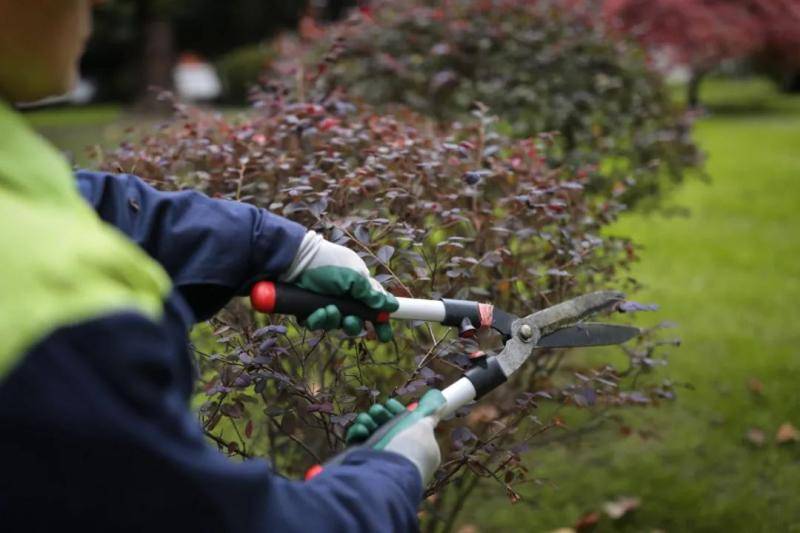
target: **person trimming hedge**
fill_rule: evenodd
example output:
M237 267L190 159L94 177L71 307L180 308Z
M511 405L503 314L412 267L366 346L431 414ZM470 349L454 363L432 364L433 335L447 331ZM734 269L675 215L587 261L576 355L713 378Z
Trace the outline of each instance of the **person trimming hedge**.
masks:
M395 310L398 302L377 284L358 255L290 221L253 206L208 198L196 192L161 193L134 176L72 171L57 151L34 133L12 106L68 91L76 79L77 63L90 32L92 0L0 0L0 329L0 527L5 531L186 531L240 532L277 531L405 531L417 529L417 509L424 487L440 460L431 416L397 434L383 451L363 449L308 482L291 481L274 474L264 461L233 462L206 443L199 422L188 406L195 376L186 334L194 323L209 318L233 296L245 293L254 279L277 279L333 294L347 294L382 310ZM310 328L341 328L356 335L364 325L355 317L342 317L334 306L317 310L307 319ZM380 326L376 333L384 342L392 336L389 326ZM378 411L376 426L391 415Z

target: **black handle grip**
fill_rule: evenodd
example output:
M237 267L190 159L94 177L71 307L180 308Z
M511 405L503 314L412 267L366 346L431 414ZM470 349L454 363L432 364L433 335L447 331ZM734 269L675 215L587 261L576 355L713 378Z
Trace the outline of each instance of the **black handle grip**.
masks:
M507 378L500 366L499 362L494 355L480 361L463 375L470 380L476 392L476 400L493 390L505 382Z
M389 320L389 313L385 311L375 310L360 302L347 298L318 294L289 284L261 281L254 284L251 290L251 303L253 308L261 312L293 315L299 319L304 319L316 310L329 305L335 305L344 316L353 315L374 323L383 323Z

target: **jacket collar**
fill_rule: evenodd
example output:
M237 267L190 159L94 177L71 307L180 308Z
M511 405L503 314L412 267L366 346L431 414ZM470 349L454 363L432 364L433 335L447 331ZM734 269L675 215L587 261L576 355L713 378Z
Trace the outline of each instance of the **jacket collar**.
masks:
M0 189L34 200L53 202L73 202L77 195L70 166L60 153L30 127L23 117L6 103L0 100Z

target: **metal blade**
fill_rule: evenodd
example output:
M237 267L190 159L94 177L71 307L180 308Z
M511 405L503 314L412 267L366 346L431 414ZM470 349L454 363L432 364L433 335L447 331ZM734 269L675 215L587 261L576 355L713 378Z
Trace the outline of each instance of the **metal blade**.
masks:
M562 328L540 338L535 347L540 348L556 348L597 346L621 344L640 334L640 329L631 326L595 323L584 323Z
M524 364L538 347L551 347L594 346L608 344L616 344L627 340L638 333L637 329L624 326L612 326L613 329L626 328L625 333L617 332L613 335L602 327L593 335L593 328L588 324L580 321L602 311L611 309L620 302L624 301L624 294L611 291L602 291L579 296L513 321L511 325L511 336L505 343L505 347L495 358L504 375L508 378ZM564 329L563 337L553 337L556 342L546 345L548 336L557 334ZM574 328L581 328L577 332L567 333Z

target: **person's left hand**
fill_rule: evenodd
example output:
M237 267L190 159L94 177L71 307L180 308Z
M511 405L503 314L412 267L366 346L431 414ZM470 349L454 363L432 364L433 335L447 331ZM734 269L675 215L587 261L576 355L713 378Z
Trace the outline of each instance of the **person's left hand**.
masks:
M286 272L280 277L280 281L292 283L304 289L323 294L338 296L347 296L360 301L373 309L390 312L397 311L399 304L395 297L384 290L380 283L372 277L364 261L353 251L348 248L329 242L313 231L309 231L305 236L292 263ZM350 315L343 317L337 306L329 305L310 314L306 320L306 326L313 330L320 329L329 330L341 327L348 335L358 335L363 329L363 319ZM392 339L391 326L387 323L374 325L378 339L384 343Z
M360 413L347 431L346 438L347 445L362 445L372 449L392 452L402 455L415 465L420 474L423 485L427 485L433 476L441 461L441 454L434 432L447 402L442 392L436 389L430 389L410 411L395 399L390 399L384 404L375 404L366 412Z

